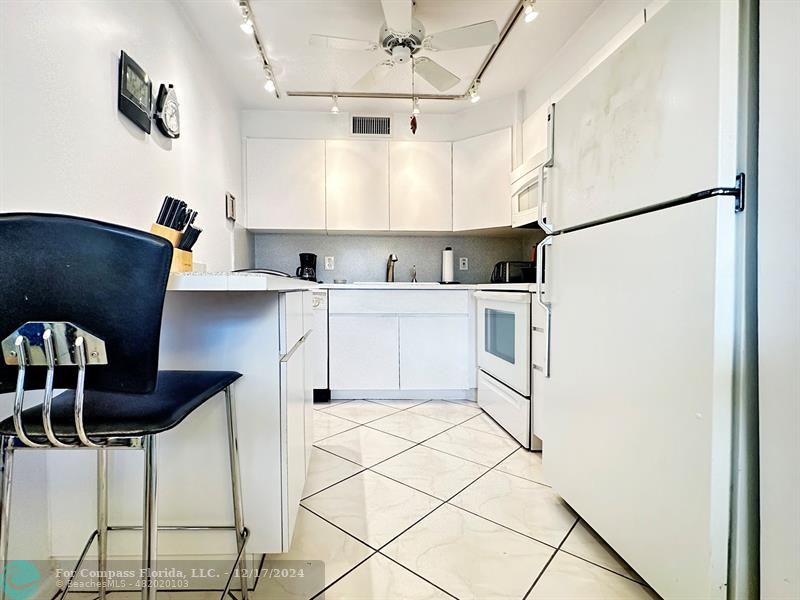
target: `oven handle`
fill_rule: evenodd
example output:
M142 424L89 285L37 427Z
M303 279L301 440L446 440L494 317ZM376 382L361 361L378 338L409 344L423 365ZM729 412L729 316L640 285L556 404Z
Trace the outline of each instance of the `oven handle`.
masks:
M551 245L552 241L552 236L548 236L541 241L537 246L537 250L536 254L537 260L537 303L544 308L546 317L545 320L545 348L544 363L542 371L545 378L550 378L550 361L551 339L551 303L543 301L543 291L542 286L545 257L545 247Z
M474 293L475 298L481 300L490 300L504 302L510 302L524 304L531 304L531 294L527 292L514 292L492 291L479 290Z

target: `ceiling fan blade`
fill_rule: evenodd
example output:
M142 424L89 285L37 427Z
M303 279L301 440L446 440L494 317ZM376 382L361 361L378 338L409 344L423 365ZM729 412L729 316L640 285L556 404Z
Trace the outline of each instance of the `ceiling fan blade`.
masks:
M496 21L487 21L432 34L425 40L425 47L432 50L443 51L495 44L499 41L499 30Z
M309 38L308 42L310 46L343 50L370 51L377 49L377 44L374 42L349 38L316 34L312 34Z
M399 33L409 33L412 29L412 16L413 0L381 0L384 17L388 28Z
M439 91L442 92L448 90L460 82L460 78L455 75L434 61L427 57L420 57L416 59L414 64L415 72Z
M368 89L374 87L384 79L395 65L390 61L383 61L373 67L360 79L354 84L354 88L359 89Z

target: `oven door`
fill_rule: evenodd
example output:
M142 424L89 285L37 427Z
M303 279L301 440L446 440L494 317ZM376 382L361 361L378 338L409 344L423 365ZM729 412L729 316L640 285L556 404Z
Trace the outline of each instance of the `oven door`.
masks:
M524 292L502 292L476 291L475 295L477 303L477 343L478 365L481 370L495 378L525 397L530 397L530 314L531 294Z

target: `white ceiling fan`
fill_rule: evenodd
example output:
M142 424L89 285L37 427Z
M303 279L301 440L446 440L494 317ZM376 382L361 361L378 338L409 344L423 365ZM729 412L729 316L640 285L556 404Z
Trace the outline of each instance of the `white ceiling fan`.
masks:
M445 92L460 82L460 78L427 56L417 56L420 51L443 51L496 44L499 39L499 30L495 21L486 21L427 35L422 23L413 17L413 0L381 0L385 22L381 25L377 42L316 34L310 36L309 45L342 50L371 51L383 50L389 56L377 64L355 83L355 89L370 89L378 84L394 66L412 63L414 71L440 92Z

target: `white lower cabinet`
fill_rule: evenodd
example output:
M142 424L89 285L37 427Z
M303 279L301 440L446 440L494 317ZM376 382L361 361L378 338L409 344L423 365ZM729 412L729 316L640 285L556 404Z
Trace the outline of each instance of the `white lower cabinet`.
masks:
M282 407L285 411L285 447L286 456L282 462L286 470L285 477L287 485L284 510L288 520L288 526L284 534L284 547L289 547L305 482L306 466L306 421L304 346L302 342L280 360Z
M332 314L329 321L330 385L332 389L387 390L398 390L399 386L398 346L399 342L398 319L397 315L351 314Z
M400 341L399 347L400 389L469 389L468 351L469 345L469 319L467 315L442 315L422 316L411 315L399 317Z
M330 388L334 390L385 391L410 390L467 390L475 387L473 379L475 368L473 337L473 316L470 310L471 297L469 290L331 290L329 294L329 344Z

